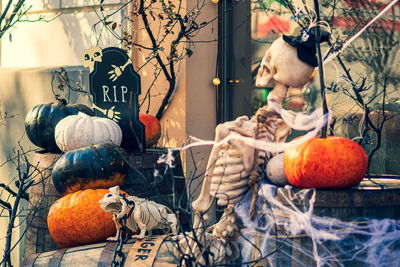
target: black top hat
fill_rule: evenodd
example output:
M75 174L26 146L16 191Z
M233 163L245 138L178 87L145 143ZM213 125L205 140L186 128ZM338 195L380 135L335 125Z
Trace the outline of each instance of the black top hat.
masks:
M293 46L297 48L298 58L302 61L316 68L318 65L316 54L316 46L315 48L316 40L316 28L312 27L311 29L307 30L303 29L298 35L291 36L283 35L283 40ZM328 41L330 37L330 33L320 28L320 43Z

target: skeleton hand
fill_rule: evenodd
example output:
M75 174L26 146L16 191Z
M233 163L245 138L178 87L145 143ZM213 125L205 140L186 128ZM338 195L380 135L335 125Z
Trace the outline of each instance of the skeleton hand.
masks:
M122 66L111 65L113 69L107 73L110 74L110 78L109 79L113 81L113 82L118 79L119 75L120 77L121 75L124 70L132 61L130 59Z
M241 220L239 220L237 216L234 212L234 205L229 205L224 211L224 213L221 218L219 222L213 225L206 230L211 231L212 231L212 234L215 238L223 240L226 242L234 242L239 238L240 232L240 228L242 228L242 225Z
M96 109L102 113L109 118L116 122L117 122L122 118L119 116L121 113L122 112L114 111L115 107L116 106L114 106L109 109L104 109L97 107L94 103L92 106L93 109Z
M123 70L121 70L121 68L115 65L111 65L114 69L107 73L112 75L110 75L110 80L114 81L121 75Z
M206 265L206 256L208 259L208 263L212 265L219 264L228 264L236 258L237 258L239 251L236 244L228 243L214 237L209 233L204 233L206 240L206 247L196 246L196 247L193 253L195 255L190 255L198 261L195 263L204 266ZM181 234L175 237L177 242L174 249L174 253L178 258L182 258L183 254L187 251L192 251L187 249L193 239L193 234L191 233L185 235Z

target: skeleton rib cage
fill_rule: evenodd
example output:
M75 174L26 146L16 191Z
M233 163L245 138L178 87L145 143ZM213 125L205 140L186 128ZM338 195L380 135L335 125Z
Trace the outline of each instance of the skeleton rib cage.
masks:
M244 149L236 144L229 142L222 145L212 173L210 191L210 195L217 198L217 204L221 206L234 205L240 201L244 195L253 184L259 182L259 175L265 170L266 162L276 154L268 151L251 149ZM256 139L268 142L273 142L276 140L275 136L278 131L276 115L266 117L263 117L263 122L254 123L254 135ZM246 168L243 159L245 153L255 153L256 165L252 164L252 168ZM258 173L258 177L256 181L251 181L250 177L253 170L254 170Z

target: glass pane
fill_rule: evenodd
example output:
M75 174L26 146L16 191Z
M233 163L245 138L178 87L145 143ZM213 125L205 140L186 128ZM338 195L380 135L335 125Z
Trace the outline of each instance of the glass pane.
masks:
M397 89L400 79L399 53L400 29L400 4L396 4L388 10L384 8L393 1L357 1L353 0L331 1L319 1L321 19L327 22L322 26L331 29L331 47L326 43L321 44L323 57L330 49L340 49L342 45L350 40L349 46L341 51L340 62L337 58L324 65L324 83L326 90L328 106L333 112L335 119L335 123L331 131L333 134L347 137L361 143L368 154L373 153L373 158L371 166L371 173L383 173L400 174L400 159L397 155L400 150L400 137L397 133L400 128L400 96ZM296 20L300 20L306 27L310 26L314 6L312 1L253 0L251 6L252 70L254 75L261 60L271 43L283 34L291 34L300 26ZM300 88L290 88L286 99L283 105L286 109L308 112L321 106L320 95L320 79L318 69L306 85ZM254 87L252 91L252 103L254 110L266 103L266 97L271 89ZM362 29L375 17L375 22L365 29ZM309 6L304 6L303 2L307 2ZM386 120L382 126L384 115ZM378 141L381 134L381 142Z

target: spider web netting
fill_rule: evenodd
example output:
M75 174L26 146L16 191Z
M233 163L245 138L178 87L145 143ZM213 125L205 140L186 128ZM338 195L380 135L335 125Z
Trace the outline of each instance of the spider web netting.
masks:
M324 190L294 188L290 186L281 187L262 181L258 190L257 215L254 221L250 220L249 212L252 195L251 189L247 194L235 207L235 212L241 220L243 224L237 244L239 245L240 256L233 265L238 266L400 266L400 261L396 261L400 254L400 220L386 218L384 217L399 218L400 214L393 216L392 212L386 216L385 211L379 212L385 216L372 216L379 207L364 205L362 213L353 205L341 206L338 202L333 206L324 206L338 216L325 216L330 213L321 212L321 206L317 205L319 200L318 195L327 197ZM294 113L275 107L274 108L291 128L309 131L307 134L296 140L286 143L270 143L236 135L229 135L223 140L217 143L198 140L182 149L208 144L218 145L236 138L247 144L259 149L278 152L314 137L321 127L329 121L330 114L322 115L322 110L316 110L312 114ZM165 157L158 161L170 166L168 159L171 155ZM337 197L341 195L332 190L330 196ZM352 194L352 190L340 190L346 194ZM388 207L393 211L398 206L395 202L393 207ZM223 266L230 266L225 264L215 264ZM387 203L393 203L390 198ZM363 212L370 209L372 212Z
M334 218L315 215L314 208L317 193L316 189L299 189L293 190L290 186L280 187L263 182L258 192L257 216L254 221L250 221L248 214L251 198L251 192L236 206L235 211L242 220L245 227L241 232L241 236L238 241L240 245L243 266L400 266L400 222L393 219L381 219L361 218L351 221L346 221Z

